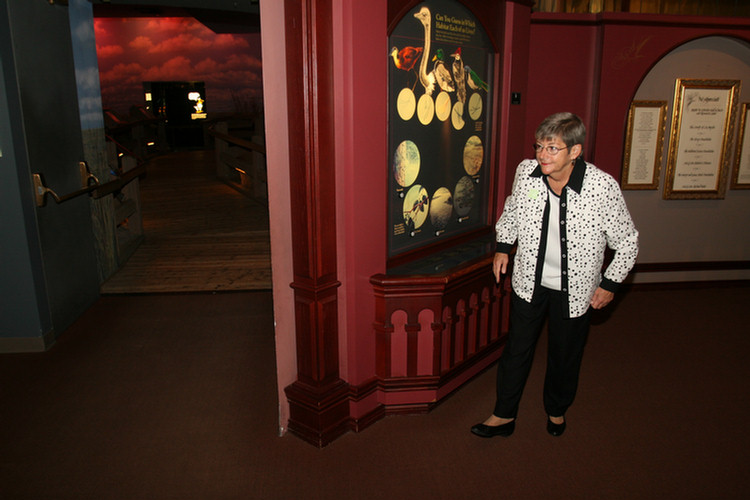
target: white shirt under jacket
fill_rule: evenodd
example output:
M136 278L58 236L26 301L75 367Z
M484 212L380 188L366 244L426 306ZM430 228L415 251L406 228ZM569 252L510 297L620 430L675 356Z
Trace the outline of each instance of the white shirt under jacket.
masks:
M568 296L568 317L578 317L586 312L596 289L600 286L606 290L615 292L634 265L638 251L638 232L635 228L618 184L613 177L579 158L560 198L560 236L562 283L561 291ZM511 282L514 292L524 300L530 303L534 290L540 281L544 256L542 235L546 233L545 213L549 192L537 160L525 160L518 165L511 194L506 201L503 212L496 224L497 252L509 253L516 242L517 246ZM607 245L616 252L603 275L604 251Z

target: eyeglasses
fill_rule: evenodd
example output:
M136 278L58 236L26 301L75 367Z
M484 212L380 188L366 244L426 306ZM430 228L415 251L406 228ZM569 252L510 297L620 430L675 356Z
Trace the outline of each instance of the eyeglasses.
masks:
M554 146L545 146L535 143L533 147L536 153L540 153L542 150L546 150L549 155L554 156L558 154L561 150L568 149L568 147L561 148Z

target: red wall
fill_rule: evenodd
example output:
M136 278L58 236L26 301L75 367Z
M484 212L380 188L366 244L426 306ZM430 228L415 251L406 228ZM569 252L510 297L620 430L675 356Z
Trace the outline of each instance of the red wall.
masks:
M505 199L510 190L515 172L515 167L521 159L525 157L529 147L525 129L526 109L529 98L528 86L530 79L529 71L530 51L530 23L531 9L527 6L509 2L506 6L505 29L500 57L504 76L500 97L501 106L500 125L498 135L499 150L498 180L495 193L495 220L500 217ZM521 93L521 104L511 104L511 93Z
M342 64L335 65L341 98L337 112L337 144L339 172L337 191L338 232L340 253L339 279L342 283L341 295L343 302L340 311L344 325L340 330L341 358L341 376L352 385L361 384L375 375L375 347L372 325L375 317L374 298L369 277L385 270L387 216L386 212L387 126L387 48L387 7L385 2L342 2L342 17L335 28L341 37L339 47ZM363 20L353 26L351 20Z
M534 158L532 147L536 127L543 119L553 113L564 111L572 112L580 116L588 126L594 119L597 73L597 51L599 30L597 25L579 24L547 23L538 21L536 15L531 16L537 22L532 22L530 33L529 83L526 104L526 133L524 140L523 158ZM590 158L590 143L584 156Z
M527 104L526 134L530 144L537 124L546 116L557 111L569 111L579 114L587 125L588 135L585 157L619 179L621 169L626 122L630 103L645 75L664 55L681 44L700 37L720 35L731 36L750 41L750 20L685 16L665 16L605 13L596 15L532 14L529 76L530 80ZM689 78L700 75L684 75Z

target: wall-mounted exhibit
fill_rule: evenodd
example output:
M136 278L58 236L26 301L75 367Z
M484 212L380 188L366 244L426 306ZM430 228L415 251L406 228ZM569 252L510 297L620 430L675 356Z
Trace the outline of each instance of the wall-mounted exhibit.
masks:
M488 224L488 199L490 176L487 168L492 134L492 46L478 19L460 3L448 0L435 0L411 9L400 21L389 37L392 61L389 68L389 145L392 157L389 179L389 256L425 247L436 242Z

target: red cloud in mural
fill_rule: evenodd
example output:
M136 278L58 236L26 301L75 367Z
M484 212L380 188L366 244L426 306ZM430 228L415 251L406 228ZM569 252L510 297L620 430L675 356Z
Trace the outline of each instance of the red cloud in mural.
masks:
M142 83L146 81L204 81L206 88L208 109L213 112L237 112L238 102L262 102L262 71L260 40L259 34L216 34L192 18L100 18L95 20L95 28L103 107L125 112L133 105L144 104Z
M107 45L109 46L97 47L97 55L99 59L105 59L122 55L124 53L124 49L118 45Z

